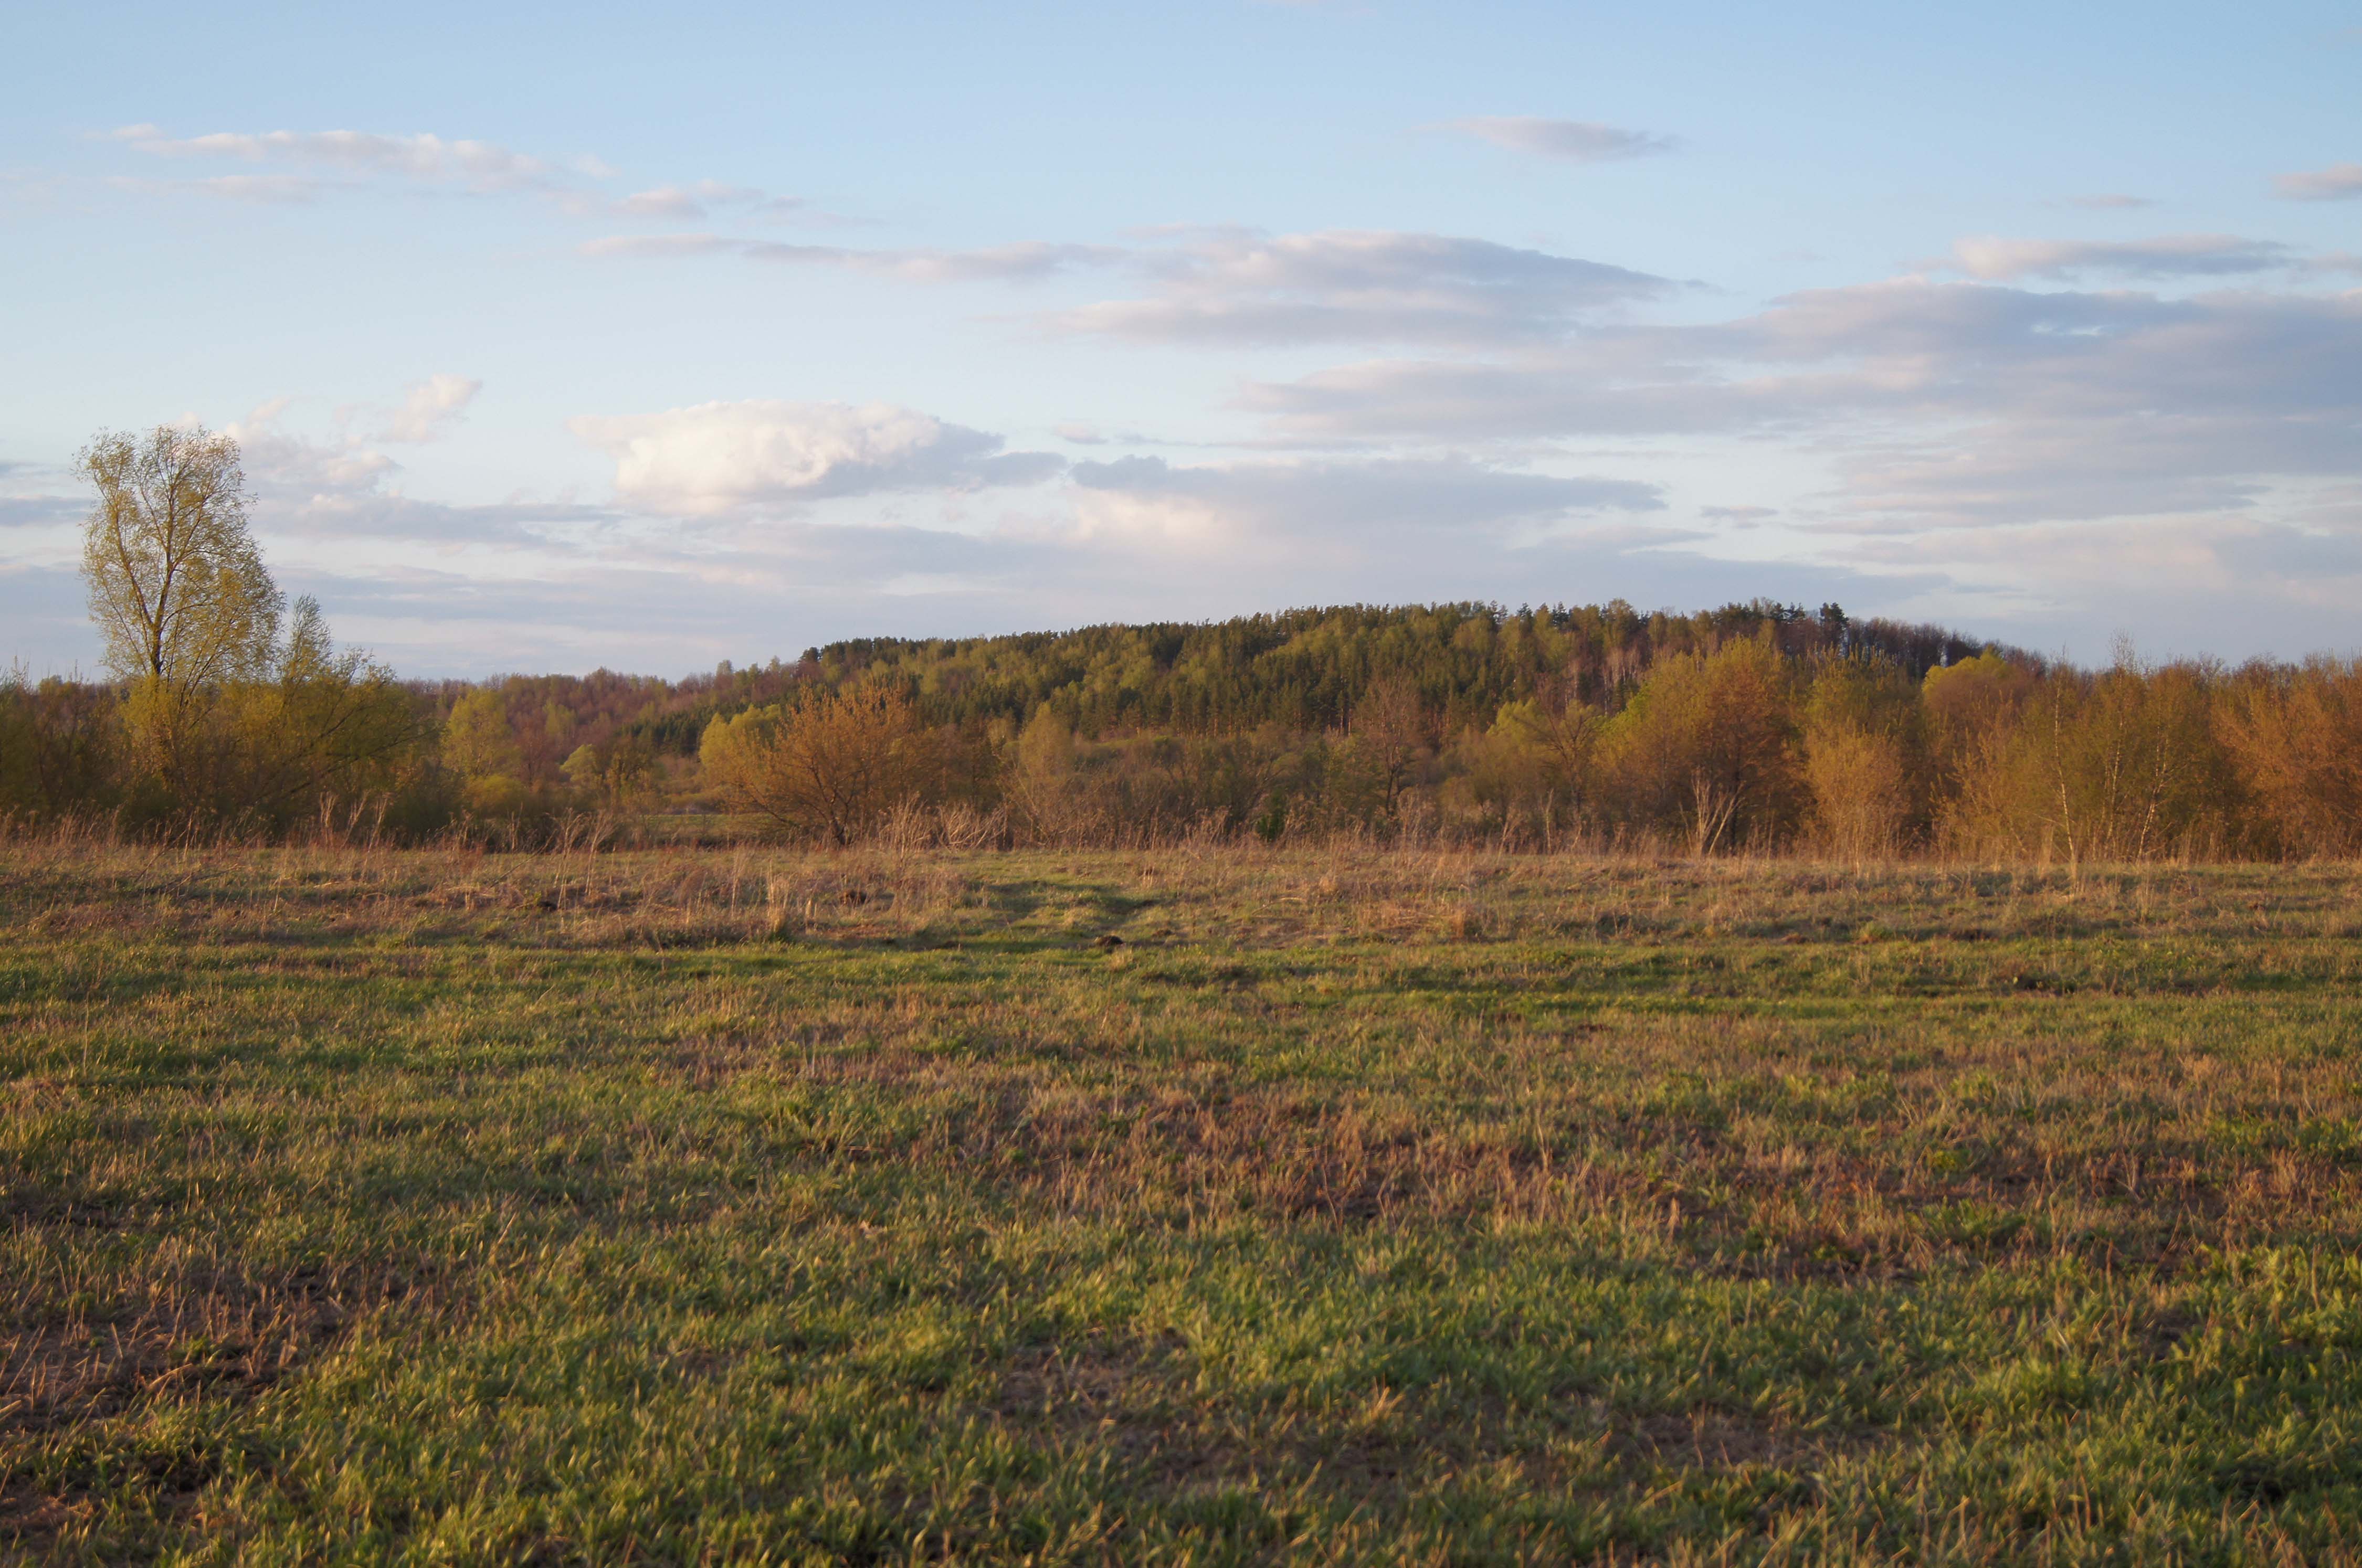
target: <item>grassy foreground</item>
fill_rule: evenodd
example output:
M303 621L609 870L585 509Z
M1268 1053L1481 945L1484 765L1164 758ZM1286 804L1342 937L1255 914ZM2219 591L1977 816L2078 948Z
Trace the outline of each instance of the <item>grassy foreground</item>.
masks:
M326 851L187 853L0 846L0 1557L191 1562L2346 1561L2362 1546L2362 876L2341 867L2030 872L1274 853L809 856L731 850L547 859Z

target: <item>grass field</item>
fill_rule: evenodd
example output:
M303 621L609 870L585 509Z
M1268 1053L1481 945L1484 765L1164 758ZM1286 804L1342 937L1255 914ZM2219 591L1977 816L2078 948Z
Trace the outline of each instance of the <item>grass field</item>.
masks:
M34 1561L309 1562L2339 1562L2362 1551L2362 875L2344 868L2000 870L1289 853L809 856L730 850L564 858L318 851L191 853L16 845L0 848L0 1545Z

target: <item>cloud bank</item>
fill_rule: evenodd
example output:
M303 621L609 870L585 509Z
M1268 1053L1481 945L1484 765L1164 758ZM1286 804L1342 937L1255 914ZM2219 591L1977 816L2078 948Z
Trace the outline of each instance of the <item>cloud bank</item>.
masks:
M1417 343L1462 347L1559 341L1589 316L1672 293L1683 286L1668 279L1595 261L1472 238L1425 233L1339 230L1273 236L1235 228L1181 231L1129 247L1032 242L965 250L900 250L785 244L710 233L604 237L579 247L585 256L668 259L727 254L771 263L830 267L912 282L1031 282L1090 272L1125 273L1148 286L1144 296L1107 300L1045 314L1039 324L1053 334L1213 348L1302 346L1339 343Z

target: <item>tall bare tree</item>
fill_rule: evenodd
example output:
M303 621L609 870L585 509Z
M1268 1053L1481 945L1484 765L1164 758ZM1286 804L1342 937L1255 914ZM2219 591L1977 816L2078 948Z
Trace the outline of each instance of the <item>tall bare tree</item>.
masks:
M1374 679L1352 711L1349 733L1366 748L1383 790L1385 813L1390 821L1435 740L1435 721L1415 682L1398 671Z
M160 426L144 436L102 432L78 456L78 465L98 493L85 527L83 568L94 618L104 635L107 667L122 679L152 681L182 694L224 680L259 677L270 663L282 601L251 537L238 444L199 427Z

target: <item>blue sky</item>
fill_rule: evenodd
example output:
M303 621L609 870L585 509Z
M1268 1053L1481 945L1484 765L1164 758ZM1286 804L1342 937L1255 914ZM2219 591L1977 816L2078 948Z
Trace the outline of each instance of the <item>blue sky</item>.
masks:
M42 672L93 661L76 580L74 450L96 430L195 419L241 437L264 547L288 588L318 595L337 629L415 674L618 668L670 673L867 633L960 634L1365 600L1628 601L1688 608L1761 593L1918 618L2093 658L2123 634L2154 655L2353 651L2362 576L2362 11L2349 6L2043 7L1212 4L1202 6L553 8L14 6L1 82L0 657Z

